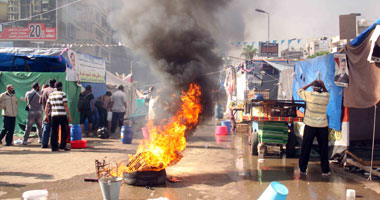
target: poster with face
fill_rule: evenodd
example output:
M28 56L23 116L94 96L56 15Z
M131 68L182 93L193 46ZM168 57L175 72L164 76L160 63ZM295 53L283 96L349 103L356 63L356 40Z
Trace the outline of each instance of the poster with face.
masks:
M66 71L66 80L69 81L78 81L79 79L79 77L77 71L77 62L76 60L77 56L75 51L69 50L68 52L68 56L69 64L67 64Z
M346 87L348 87L349 81L349 76L347 60L346 54L336 54L334 55L335 67L335 74L334 81L337 86Z

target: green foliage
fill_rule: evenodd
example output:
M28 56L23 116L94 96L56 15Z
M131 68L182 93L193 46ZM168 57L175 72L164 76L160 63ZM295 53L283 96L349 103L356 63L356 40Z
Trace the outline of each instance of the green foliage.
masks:
M316 57L326 55L331 53L328 51L319 51L321 52L317 52L316 54L309 56L308 57L309 59L314 58Z
M247 59L252 60L254 56L255 58L256 54L257 56L258 50L251 45L247 45L247 46L243 48L241 55L242 56L246 58L244 59Z

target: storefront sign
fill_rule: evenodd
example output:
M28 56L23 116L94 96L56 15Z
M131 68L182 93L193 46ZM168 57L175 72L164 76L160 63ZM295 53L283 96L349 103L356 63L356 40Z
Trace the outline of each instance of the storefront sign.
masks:
M57 40L57 11L55 10L57 5L57 0L22 1L8 0L0 0L0 40L25 40L29 40L48 41Z
M278 53L279 49L278 43L265 43L261 42L260 45L260 56L265 57L278 57Z

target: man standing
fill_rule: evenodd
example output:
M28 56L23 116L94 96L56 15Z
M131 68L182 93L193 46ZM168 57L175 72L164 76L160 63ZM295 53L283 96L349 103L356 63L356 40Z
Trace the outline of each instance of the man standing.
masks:
M94 107L95 105L94 100L94 96L92 93L92 87L89 85L87 85L85 91L80 94L79 99L78 105L78 109L80 113L80 124L82 133L84 133L84 124L86 119L88 119L89 125L89 133L93 132L92 131L92 121L93 123L92 116L92 111L94 111ZM89 136L89 134L86 135Z
M37 128L38 138L38 142L41 143L42 135L42 108L39 100L40 98L40 93L39 95L40 88L39 84L37 82L32 85L32 90L27 92L25 96L25 98L27 103L28 111L28 115L25 132L24 137L23 145L27 145L30 132L34 123L36 124Z
M299 166L301 174L306 174L310 153L314 137L317 137L318 144L319 144L322 175L326 176L330 175L329 163L328 158L328 124L326 112L330 96L324 84L321 80L315 80L315 81L306 86L302 88L297 92L300 97L305 100L306 104L306 108L304 120L305 127L301 149L301 154L299 160ZM309 86L313 86L313 92L309 91L305 91Z
M50 110L52 109L49 109L48 116L49 120L47 121L44 120L43 125L42 143L41 146L43 148L48 148L48 146L51 130L51 114ZM46 88L42 90L41 96L40 99L40 104L42 104L43 108L44 109L45 109L49 96L54 90L55 85L56 81L55 79L50 79L49 82L49 87Z
M66 147L66 142L68 135L68 123L71 122L71 116L67 105L67 101L66 94L62 91L63 87L62 82L57 82L55 85L55 90L49 96L45 109L45 121L49 122L49 113L51 108L51 124L52 128L51 141L51 147L52 151L57 151L60 149L67 151L71 150ZM61 126L61 142L58 150L58 142L59 126Z
M127 98L124 92L124 86L120 85L118 88L118 89L111 97L112 116L111 127L111 134L115 132L118 125L121 127L123 125L123 121L125 113L127 106Z
M6 146L11 146L13 141L13 137L15 126L16 117L18 112L18 103L17 99L15 95L15 91L13 85L9 84L6 88L6 92L0 94L0 108L2 109L3 121L3 128L0 135L0 144L1 144L4 137L6 134Z
M104 127L108 128L107 116L107 112L111 110L110 105L112 93L109 91L107 91L106 94L98 97L96 102L95 104L97 108L99 115L99 125L100 127Z

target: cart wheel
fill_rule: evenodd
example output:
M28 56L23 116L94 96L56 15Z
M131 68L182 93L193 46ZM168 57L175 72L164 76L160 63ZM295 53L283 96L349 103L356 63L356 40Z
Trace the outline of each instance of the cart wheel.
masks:
M255 130L251 132L251 154L254 155L258 155L258 132L257 134L256 130Z

